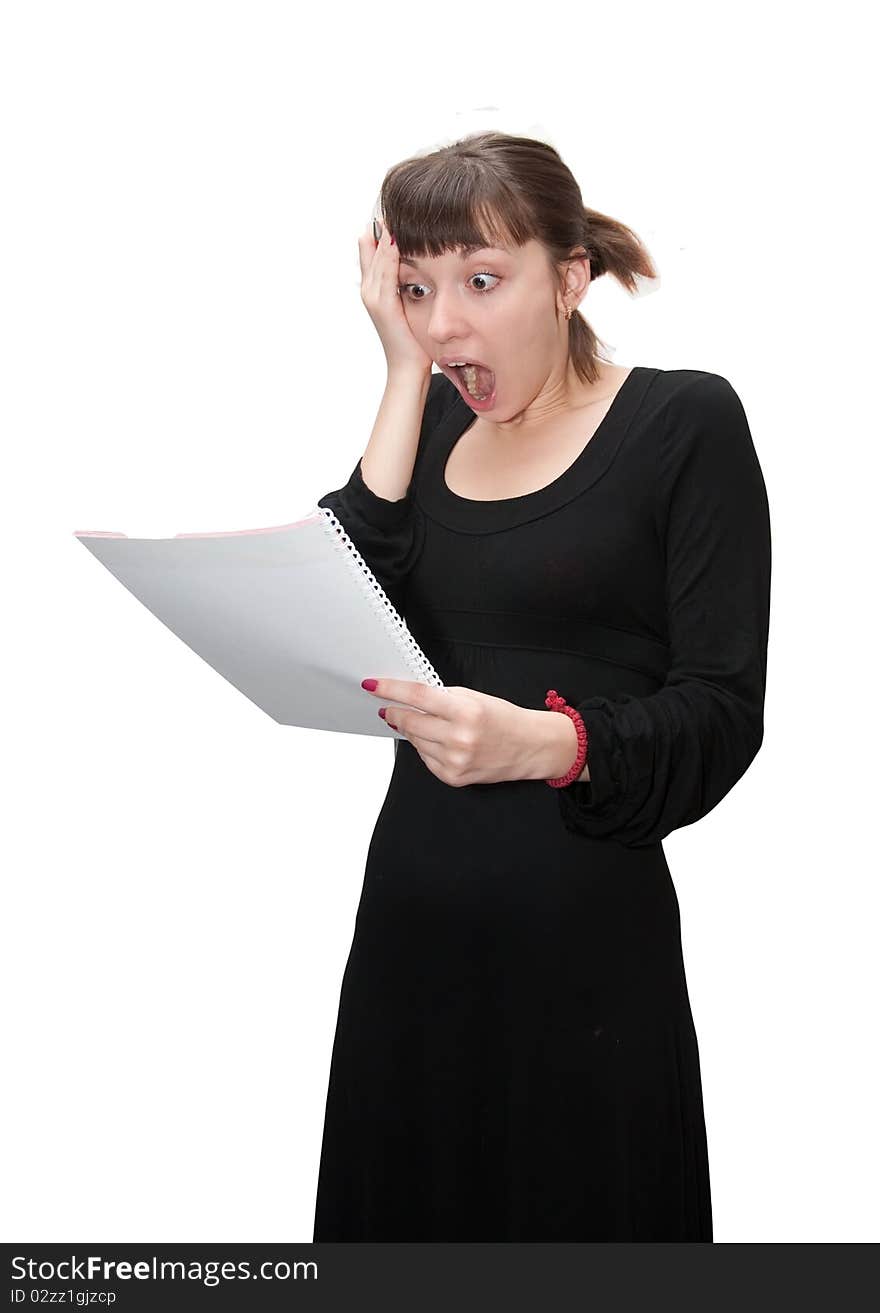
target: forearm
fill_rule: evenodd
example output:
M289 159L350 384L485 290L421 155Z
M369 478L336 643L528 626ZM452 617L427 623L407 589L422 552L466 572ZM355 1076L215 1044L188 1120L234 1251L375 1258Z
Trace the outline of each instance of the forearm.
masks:
M578 751L577 731L571 717L559 711L526 709L530 720L527 732L528 749L524 758L525 773L520 777L527 779L553 779L565 775L575 762ZM578 778L578 782L590 782L588 743L587 763Z
M361 459L361 472L365 484L377 496L390 501L400 501L406 494L411 482L431 375L430 371L422 373L410 370L389 374L383 396L367 447Z

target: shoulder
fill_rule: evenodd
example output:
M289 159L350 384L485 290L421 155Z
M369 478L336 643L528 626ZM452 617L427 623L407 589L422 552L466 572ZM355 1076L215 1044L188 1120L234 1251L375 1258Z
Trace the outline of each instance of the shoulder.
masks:
M740 398L727 378L717 373L694 369L659 370L651 391L665 409L674 414L711 415L728 410L742 409Z
M752 447L752 441L748 420L741 400L736 390L726 377L717 373L693 369L660 370L650 390L654 401L652 412L658 423L660 453L669 459L697 447L705 451L719 451L733 447Z
M691 497L702 506L714 506L763 488L763 478L748 419L738 393L726 377L712 372L692 369L662 370L655 381L658 390L655 411L658 421L653 447L655 466L656 489L661 501L672 496Z

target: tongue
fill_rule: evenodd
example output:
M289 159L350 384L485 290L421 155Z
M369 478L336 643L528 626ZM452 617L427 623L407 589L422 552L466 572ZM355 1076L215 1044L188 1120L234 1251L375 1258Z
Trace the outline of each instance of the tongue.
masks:
M475 390L481 395L489 395L494 387L495 377L493 371L478 365L474 367L476 374Z

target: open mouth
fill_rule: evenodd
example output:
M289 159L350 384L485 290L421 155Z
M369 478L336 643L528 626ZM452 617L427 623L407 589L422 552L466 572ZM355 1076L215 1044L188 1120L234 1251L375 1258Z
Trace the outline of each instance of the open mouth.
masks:
M495 389L495 376L493 371L484 366L467 363L463 365L446 366L449 371L457 381L463 393L472 399L479 402L488 400L492 395Z

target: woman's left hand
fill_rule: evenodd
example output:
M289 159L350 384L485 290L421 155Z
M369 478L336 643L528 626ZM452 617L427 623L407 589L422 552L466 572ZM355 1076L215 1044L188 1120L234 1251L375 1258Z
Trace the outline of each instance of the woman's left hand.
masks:
M439 688L424 683L387 678L379 680L370 695L380 700L395 700L409 705L387 707L386 723L405 736L434 775L452 787L526 778L536 747L536 711L471 689L456 686Z

